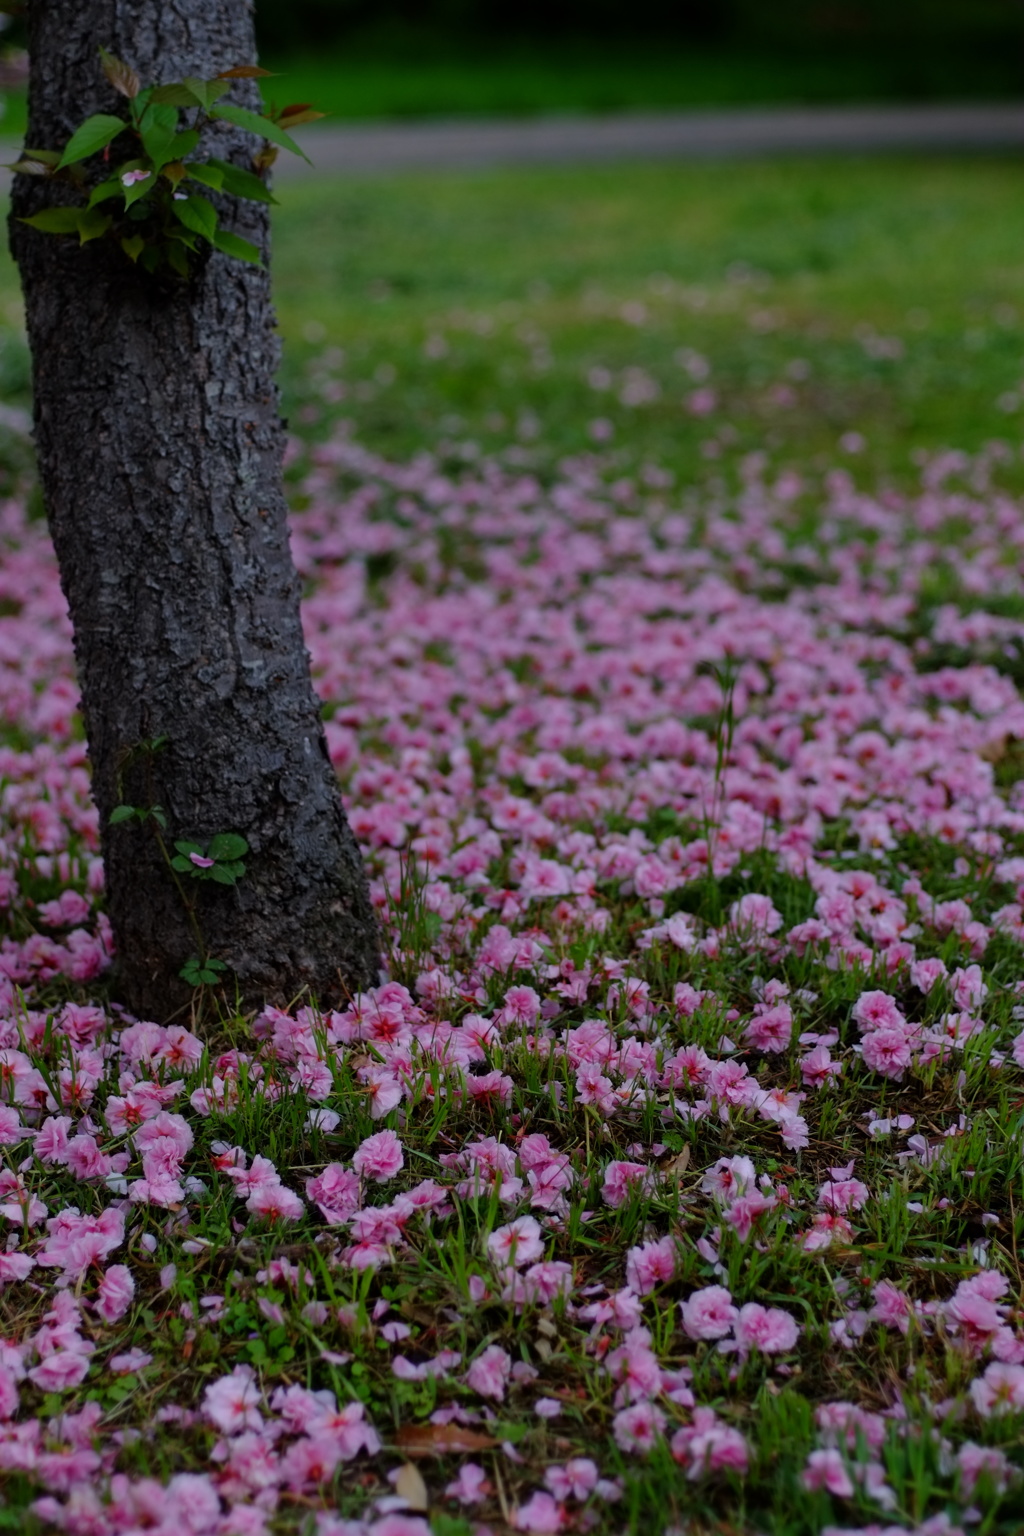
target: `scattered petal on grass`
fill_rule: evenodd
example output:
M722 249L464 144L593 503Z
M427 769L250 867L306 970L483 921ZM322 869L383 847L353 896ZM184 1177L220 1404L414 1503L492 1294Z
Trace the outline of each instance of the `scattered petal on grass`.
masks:
M727 383L715 367L716 490L676 492L653 463L635 474L589 456L533 478L513 459L384 463L341 433L294 453L304 510L294 520L307 635L350 816L365 851L388 964L377 985L322 1014L309 1003L186 1027L125 1019L97 987L112 954L62 600L44 533L14 498L0 506L0 703L11 736L0 743L0 1106L3 1338L0 1342L0 1463L49 1528L109 1536L150 1528L245 1536L311 1523L319 1536L425 1536L426 1495L521 1530L621 1529L617 1499L643 1524L667 1473L731 1520L741 1506L769 1514L782 1486L857 1523L912 1506L929 1536L941 1519L1010 1530L1019 1498L1024 1346L1014 1254L1023 1237L1004 1171L1015 1166L1024 1046L1024 799L1016 741L1024 740L1024 620L1017 618L1024 512L984 459L930 458L914 496L858 491L844 470L822 481L727 454ZM603 384L634 413L662 398L639 367ZM407 1466L422 1457L452 1458L434 1489ZM341 1487L364 1511L358 1520L323 1510ZM710 365L689 350L682 366L701 389ZM928 1480L905 1490L913 1457Z

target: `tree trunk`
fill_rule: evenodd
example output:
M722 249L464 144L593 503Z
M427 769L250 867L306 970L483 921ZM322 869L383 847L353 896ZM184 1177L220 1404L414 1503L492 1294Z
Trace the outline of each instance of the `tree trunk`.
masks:
M192 995L177 973L198 945L151 827L109 823L118 803L164 807L170 840L239 832L250 844L246 873L235 888L184 880L196 903L204 949L230 967L224 990L247 1005L292 1000L305 989L324 1003L377 980L379 944L362 865L330 764L300 626L298 582L289 549L281 475L283 438L273 377L278 353L266 271L214 252L190 281L153 278L133 267L116 242L44 234L16 220L47 205L82 201L56 182L17 175L13 192L12 248L21 271L34 373L36 443L44 497L70 611L106 871L108 905L117 943L117 990L134 1014L165 1020ZM135 67L144 84L204 76L256 59L249 0L30 0L29 147L61 148L88 113L123 114L124 103L100 73L100 45ZM224 198L224 224L268 253L269 223L264 205ZM248 167L259 143L253 136L221 122L214 153ZM253 83L240 80L228 100L259 110ZM167 746L152 754L143 745L160 736Z

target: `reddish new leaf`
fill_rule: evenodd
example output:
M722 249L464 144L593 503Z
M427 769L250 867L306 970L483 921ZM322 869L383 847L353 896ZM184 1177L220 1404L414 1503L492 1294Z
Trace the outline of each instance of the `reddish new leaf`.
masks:
M326 114L306 106L301 107L295 106L284 109L276 119L278 125L286 129L290 129L323 118Z

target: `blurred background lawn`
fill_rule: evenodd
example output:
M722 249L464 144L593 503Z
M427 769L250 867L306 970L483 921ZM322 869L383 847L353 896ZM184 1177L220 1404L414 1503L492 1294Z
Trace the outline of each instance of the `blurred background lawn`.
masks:
M442 441L456 454L510 450L525 464L602 444L630 467L654 460L689 478L740 451L763 449L773 460L824 469L840 460L905 482L920 450L948 444L972 450L997 437L1018 448L1024 428L1024 213L1018 161L989 159L804 161L435 174L290 185L275 219L275 283L285 347L285 395L298 424L316 433L340 412L364 442L399 457Z
M429 447L455 459L494 453L541 471L560 456L600 447L630 472L648 462L668 467L685 483L705 480L751 449L812 474L843 464L866 480L916 481L919 450L950 446L972 451L997 438L1018 458L1024 436L1024 212L1018 160L944 157L611 166L313 179L285 186L274 214L274 284L284 347L282 377L285 411L304 436L319 437L342 417L360 439L382 454L403 458ZM6 255L0 265L0 398L26 407L28 378L15 273Z
M286 412L305 435L326 432L340 415L370 447L400 457L430 446L456 458L498 452L532 467L598 445L627 469L658 462L686 479L713 477L749 448L808 472L844 463L868 478L910 479L921 451L947 445L973 450L997 438L1018 461L1024 427L1024 219L1019 158L1007 155L635 165L313 179L284 186L275 219L274 287L285 345L282 379ZM571 110L786 101L1019 96L1023 9L1017 0L774 0L632 0L521 0L514 10L472 0L377 0L259 0L262 55L286 74L268 85L279 101L310 99L340 115ZM28 379L15 276L6 257L0 265L0 397L24 406Z

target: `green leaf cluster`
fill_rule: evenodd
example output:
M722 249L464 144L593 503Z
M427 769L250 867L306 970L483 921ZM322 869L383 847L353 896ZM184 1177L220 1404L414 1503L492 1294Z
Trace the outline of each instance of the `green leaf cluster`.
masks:
M105 234L113 222L111 216L96 212L94 208L52 207L41 211L37 214L25 217L23 222L45 233L58 234L78 234L80 245Z
M160 805L155 805L148 807L137 807L126 804L119 804L112 812L109 819L109 826L115 826L130 823L144 823L150 819L162 830L166 830L167 826L166 814Z
M104 237L116 239L129 260L151 273L168 269L184 279L191 275L196 259L208 248L259 266L261 254L255 245L220 226L220 211L200 188L251 201L275 202L259 173L271 165L279 147L307 158L286 127L321 116L302 104L265 115L221 101L235 80L268 73L253 65L239 65L209 80L195 77L144 88L132 67L101 48L101 66L110 85L128 101L129 118L98 112L79 125L62 151L27 149L12 167L16 172L61 180L81 196L85 183L80 165L100 154L109 164L114 147L119 155L107 176L89 191L85 207L64 205L47 208L21 221L45 234L77 235L80 245ZM221 120L255 134L263 141L250 170L204 152L204 129Z
M213 837L207 847L190 840L175 840L176 855L171 859L171 867L178 873L228 886L234 886L245 873L244 855L249 851L249 845L243 837L234 833L221 833ZM209 864L197 864L191 855L214 861Z
M209 957L202 959L193 955L185 963L179 973L180 978L193 987L208 985L212 986L221 981L228 968L225 961Z

